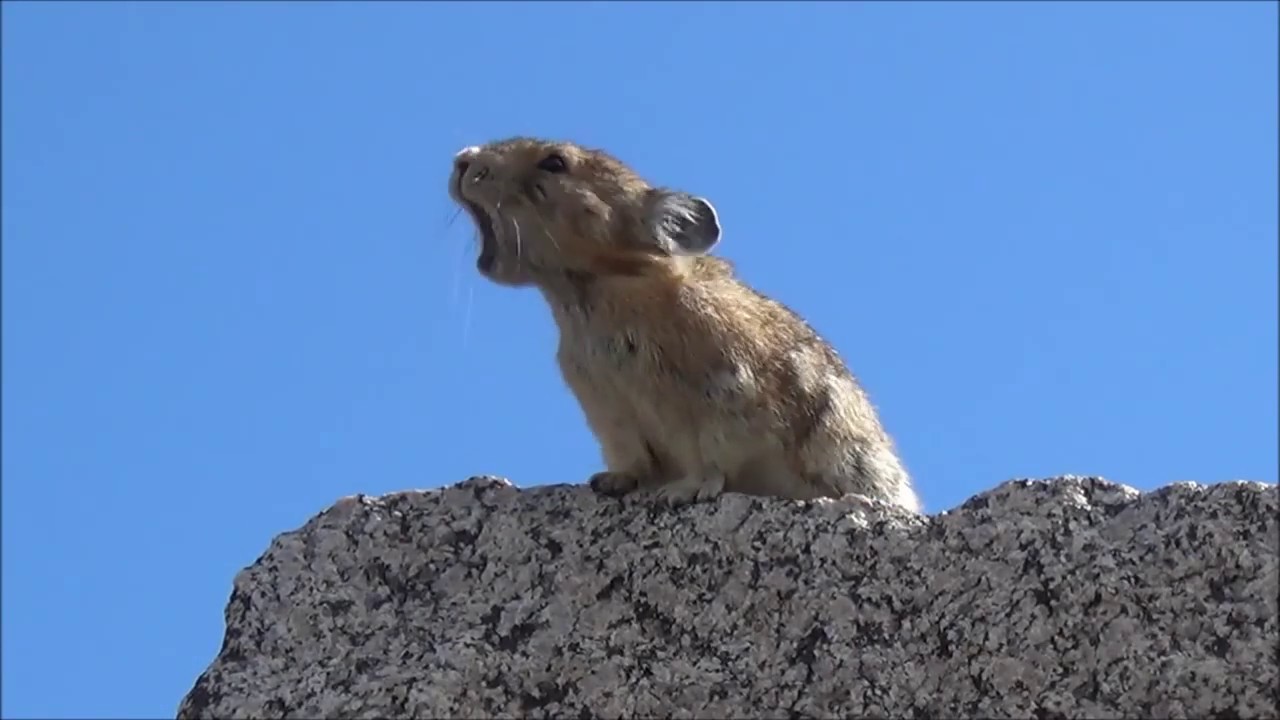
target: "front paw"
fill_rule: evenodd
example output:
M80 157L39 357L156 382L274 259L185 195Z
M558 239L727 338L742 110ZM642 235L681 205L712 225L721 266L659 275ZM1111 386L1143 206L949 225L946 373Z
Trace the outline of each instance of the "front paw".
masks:
M707 477L689 476L662 486L657 489L658 501L674 508L691 503L708 501L717 497L723 492L725 481L723 475L712 475Z
M639 485L638 477L629 473L606 471L595 474L589 479L588 483L592 490L603 495L611 497L620 497L634 491Z

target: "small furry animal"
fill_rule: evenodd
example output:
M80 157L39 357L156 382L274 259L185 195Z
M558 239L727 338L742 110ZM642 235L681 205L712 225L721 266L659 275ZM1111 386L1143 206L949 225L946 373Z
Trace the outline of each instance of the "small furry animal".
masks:
M862 494L918 512L921 506L910 479L865 393L833 348L793 311L738 281L729 262L709 254L722 237L718 215L708 200L682 191L650 185L625 164L606 153L567 142L514 138L461 150L454 159L448 191L476 223L481 243L477 266L481 274L501 286L535 286L548 302L560 332L557 362L601 447L606 469L589 478L591 488L613 497L648 488L669 506L708 500L726 491L800 499Z

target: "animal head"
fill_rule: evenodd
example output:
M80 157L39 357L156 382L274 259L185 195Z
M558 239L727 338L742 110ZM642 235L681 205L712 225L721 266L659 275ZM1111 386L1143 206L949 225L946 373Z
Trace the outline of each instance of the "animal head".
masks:
M604 152L571 143L515 138L464 149L455 156L449 186L450 196L467 211L480 233L481 249L477 262L478 271L496 283L513 286L536 284L567 272L591 275L633 275L673 262L676 257L707 254L720 240L721 229L715 209L706 199L681 191L652 186L622 162Z

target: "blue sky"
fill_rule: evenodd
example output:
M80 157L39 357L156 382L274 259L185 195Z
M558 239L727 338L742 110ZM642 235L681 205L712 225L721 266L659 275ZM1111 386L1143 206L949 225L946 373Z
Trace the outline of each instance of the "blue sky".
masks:
M596 446L554 365L555 328L537 293L494 287L475 274L473 232L445 196L450 157L461 146L521 133L568 139L609 149L652 180L710 197L725 224L720 252L736 261L744 279L795 307L838 347L870 392L932 512L1014 477L1097 473L1147 490L1173 481L1277 480L1277 11L1274 3L585 4L3 3L3 716L168 717L219 648L231 578L283 533L348 494L437 487L480 473L504 474L520 485L582 481L601 466Z

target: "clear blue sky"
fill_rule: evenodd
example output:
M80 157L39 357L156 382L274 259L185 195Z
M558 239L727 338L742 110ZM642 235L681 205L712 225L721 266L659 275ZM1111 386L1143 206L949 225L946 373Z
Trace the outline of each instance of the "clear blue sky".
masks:
M601 466L596 446L554 365L555 328L537 293L495 287L475 275L472 228L453 215L445 190L451 155L462 146L522 133L604 146L654 180L711 197L726 228L720 249L752 284L794 306L839 348L871 393L933 512L1013 477L1097 473L1147 490L1174 481L1277 480L1277 13L1275 3L585 4L3 3L3 714L7 717L168 717L219 648L231 580L280 534L347 495L439 486L489 472L525 485L582 481Z

